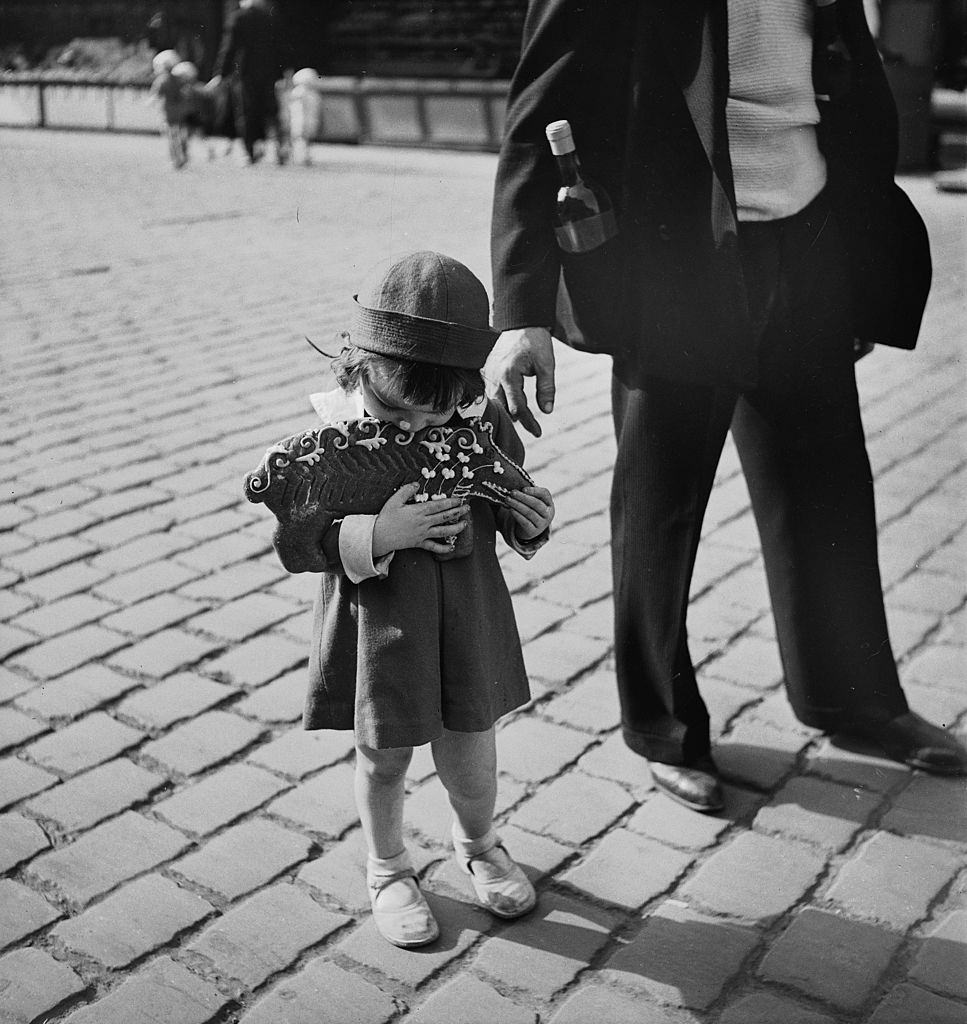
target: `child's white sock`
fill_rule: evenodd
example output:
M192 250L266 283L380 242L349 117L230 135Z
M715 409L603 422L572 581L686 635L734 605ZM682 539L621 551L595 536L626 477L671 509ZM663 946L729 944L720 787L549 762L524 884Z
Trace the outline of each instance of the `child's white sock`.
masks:
M405 848L398 854L389 858L377 858L371 855L367 856L367 879L376 880L386 878L403 870L412 868L412 862L409 852Z
M456 853L465 860L475 857L493 848L498 841L497 833L493 826L482 836L475 838L468 838L463 835L458 823L454 821L451 829L452 839Z
M405 848L401 853L389 858L377 858L370 855L367 859L367 883L372 894L375 890L379 890L380 906L387 910L399 909L412 903L414 882L409 881L403 886L397 882L384 889L381 884L385 885L387 880L403 871L412 870L412 861L409 853Z

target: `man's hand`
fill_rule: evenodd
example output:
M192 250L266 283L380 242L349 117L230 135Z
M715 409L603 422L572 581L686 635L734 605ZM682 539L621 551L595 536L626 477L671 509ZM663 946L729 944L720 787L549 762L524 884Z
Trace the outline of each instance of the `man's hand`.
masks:
M454 548L449 538L454 538L465 528L470 512L469 507L459 499L449 498L419 503L410 503L420 487L420 483L411 483L403 486L387 500L378 516L373 530L372 551L374 560L393 551L409 548L419 548L439 554L451 552Z
M524 377L536 376L536 399L540 410L545 413L553 412L555 396L555 361L550 330L542 327L528 327L501 332L485 368L489 396L504 406L513 420L518 422L535 437L541 436L542 430L530 408L524 392Z

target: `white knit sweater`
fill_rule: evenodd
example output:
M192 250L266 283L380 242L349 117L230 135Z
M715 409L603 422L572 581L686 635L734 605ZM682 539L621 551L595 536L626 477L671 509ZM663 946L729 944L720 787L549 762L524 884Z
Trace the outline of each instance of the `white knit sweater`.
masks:
M812 20L811 0L728 0L730 88L726 114L739 221L764 221L790 216L805 207L823 188L826 178L825 162L817 144L815 126L819 120L811 74Z

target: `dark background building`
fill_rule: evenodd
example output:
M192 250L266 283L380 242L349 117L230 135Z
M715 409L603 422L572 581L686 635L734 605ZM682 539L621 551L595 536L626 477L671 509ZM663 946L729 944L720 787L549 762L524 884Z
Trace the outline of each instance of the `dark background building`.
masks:
M516 61L526 4L523 0L277 0L274 5L293 68L313 67L324 74L487 78L508 77ZM234 0L0 0L0 47L9 52L16 47L27 66L38 66L55 51L78 39L114 38L131 45L146 39L154 50L171 47L198 65L203 75L211 71L226 16L238 5Z
M274 0L293 67L313 67L324 74L443 77L505 78L511 74L517 55L527 0ZM237 0L0 0L0 51L19 51L26 66L39 66L52 52L76 39L114 38L130 45L148 39L154 49L170 46L198 64L203 74L210 71L226 16L237 6ZM881 20L889 38L883 40L887 51L901 50L913 38L927 51L940 83L957 88L967 85L967 0L880 0Z
M419 93L422 79L468 80L489 85L509 79L518 57L527 0L273 0L286 67L311 67L325 77L396 79L401 88L408 80ZM211 76L223 29L238 0L0 0L0 70L49 70L51 78L81 78L90 75L117 82L149 82L152 53L170 47L197 65L203 79ZM967 0L864 0L900 113L901 167L962 167L967 161L967 38Z

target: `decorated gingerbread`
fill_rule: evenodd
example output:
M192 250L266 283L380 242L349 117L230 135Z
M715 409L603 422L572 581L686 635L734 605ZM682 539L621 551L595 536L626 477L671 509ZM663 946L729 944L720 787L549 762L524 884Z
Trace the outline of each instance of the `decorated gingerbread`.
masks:
M407 482L416 481L421 485L411 500L418 503L452 497L464 499L476 496L506 506L509 493L533 483L529 475L493 442L493 424L474 417L456 426L433 427L418 433L404 431L392 423L367 417L303 431L269 447L258 469L246 479L245 494L250 501L267 505L282 526L312 522L322 525L348 514L377 514L391 495Z

